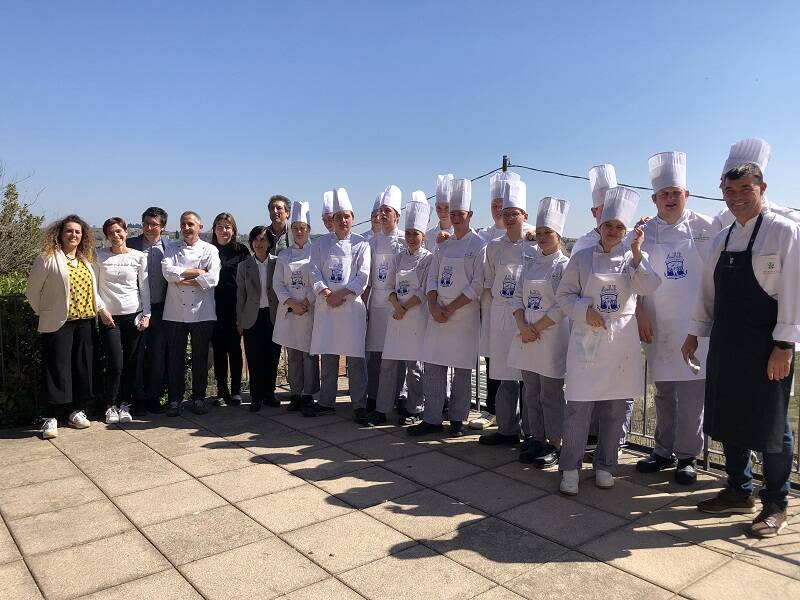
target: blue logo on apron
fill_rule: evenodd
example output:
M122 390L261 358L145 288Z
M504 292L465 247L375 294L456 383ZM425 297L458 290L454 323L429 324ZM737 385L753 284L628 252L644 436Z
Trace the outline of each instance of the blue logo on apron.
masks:
M303 276L302 271L299 270L291 272L291 288L298 289L304 286Z
M378 270L378 281L384 282L387 278L388 274L388 264L384 262L379 265Z
M606 313L615 312L619 311L617 285L608 285L601 288L600 299L598 310Z
M684 259L681 253L677 251L668 253L665 259L666 269L664 274L667 279L678 279L685 278L687 275L684 265Z
M410 290L410 286L409 281L405 280L400 281L397 287L397 294L403 296L408 294Z
M541 308L542 295L536 290L530 290L527 300L527 308L534 311L542 309Z
M453 267L449 265L445 265L442 270L442 271L439 283L441 287L452 287Z
M500 295L505 298L509 298L513 297L516 285L516 278L512 275L506 275L504 278L502 288L500 292Z
M330 278L331 282L339 283L343 282L343 265L336 264L331 266L331 273Z

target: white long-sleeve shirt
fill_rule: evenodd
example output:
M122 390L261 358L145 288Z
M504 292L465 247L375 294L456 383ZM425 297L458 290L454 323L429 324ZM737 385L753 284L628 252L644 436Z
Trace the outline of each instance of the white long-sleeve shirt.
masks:
M773 332L773 339L788 342L800 342L800 225L768 209L762 209L763 221L754 242L752 250L752 261L755 278L764 291L778 302L777 322ZM729 229L724 229L713 239L688 333L701 337L709 337L713 323L713 314L715 293L714 272ZM751 218L743 227L737 220L733 226L727 248L730 252L746 250L758 216Z
M452 225L446 229L442 229L438 222L434 227L430 228L426 233L425 247L431 252L435 252L438 246L437 241L438 236L440 232L444 232L448 233L452 236L454 232Z
M214 289L219 282L220 268L218 248L200 239L191 246L181 240L168 245L162 263L162 271L168 285L163 318L167 321L186 322L216 321L216 312ZM181 284L181 273L190 268L204 269L206 273L194 279L200 287Z
M319 294L325 289L329 288L329 283L322 272L323 259L331 255L331 248L336 247L342 252L349 252L351 256L350 276L345 287L358 296L362 294L369 283L371 255L369 244L361 235L352 234L340 241L334 232L316 239L311 250L311 276L313 284L314 293Z
M426 293L432 291L438 291L439 279L439 265L442 257L451 258L464 258L465 273L468 283L462 292L467 297L472 300L478 301L483 290L484 282L483 268L485 260L485 242L471 229L463 238L457 239L455 235L439 245L428 271Z
M594 228L576 240L575 244L574 244L570 254L572 256L585 249L590 248L594 248L600 241L600 235L598 229Z
M569 259L559 250L546 256L537 248L532 256L526 257L522 272L512 302L512 308L515 313L518 309L526 310L526 304L523 295L524 282L528 280L550 280L554 294L557 289ZM545 314L556 323L562 320L566 316L557 302Z
M143 316L150 316L150 288L148 279L147 258L145 253L131 249L127 253L114 254L111 249L103 248L96 251L95 270L97 278L98 290L107 310L113 315L124 315L142 312Z

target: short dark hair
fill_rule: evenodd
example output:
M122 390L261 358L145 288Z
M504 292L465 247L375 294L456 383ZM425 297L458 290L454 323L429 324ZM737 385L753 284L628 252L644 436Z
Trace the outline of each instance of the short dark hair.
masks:
M737 180L748 176L752 176L757 184L763 183L763 173L760 167L753 163L744 163L729 170L722 176L722 183L724 184L726 180Z
M127 224L123 218L119 217L111 217L105 221L102 227L103 234L107 237L109 228L114 225L118 225L127 231Z
M269 226L263 225L257 225L250 230L248 243L251 251L255 252L252 245L254 240L259 236L267 232ZM269 235L267 237L268 243L270 240Z
M291 205L291 201L286 197L280 194L271 196L268 202L268 208L271 208L272 204L277 201L283 202L286 210L290 212Z
M168 218L168 213L159 207L148 207L142 214L142 223L144 223L145 217L150 217L159 219L162 227L166 226Z

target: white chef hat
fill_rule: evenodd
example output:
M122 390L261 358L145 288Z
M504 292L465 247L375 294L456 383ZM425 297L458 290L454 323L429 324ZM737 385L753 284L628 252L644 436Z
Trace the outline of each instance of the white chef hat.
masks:
M520 180L508 180L504 182L502 195L503 201L502 208L517 208L527 213L526 196L526 184Z
M449 199L449 207L450 211L471 211L471 181L468 179L453 179L451 185L451 189Z
M771 148L767 141L760 138L750 138L736 142L731 146L728 157L724 164L722 175L736 167L748 163L757 165L763 173L765 171L771 157Z
M425 193L420 190L413 192L411 201L406 205L405 226L405 230L414 229L425 233L427 230L431 208L427 200Z
M490 201L499 198L503 198L503 184L508 181L520 181L520 175L509 171L499 171L491 175L490 180Z
M682 152L663 152L651 156L648 160L652 189L656 192L668 187L677 187L687 190L686 177L686 154Z
M436 198L436 203L449 203L449 195L452 183L454 178L453 174L449 174L445 175L437 175Z
M310 214L310 206L308 202L293 201L291 209L290 225L298 222L310 225L309 212Z
M399 214L401 210L402 198L402 192L396 185L389 185L381 196L380 206L388 206L394 209Z
M323 193L323 198L322 215L331 214L334 212L333 204L334 192L330 190Z
M622 186L617 186L608 189L605 195L601 220L601 223L614 219L621 221L629 230L634 222L639 200L639 194L634 190L630 188Z
M606 190L617 186L617 180L614 166L610 164L602 164L591 167L588 173L593 203L593 207L598 207L604 203Z
M335 214L339 212L346 211L353 212L353 208L347 192L345 188L338 188L333 190L333 213Z
M536 221L536 227L546 227L556 231L559 235L563 235L566 218L570 206L569 201L553 197L548 196L542 198L539 203Z
M378 195L377 193L372 209L371 214L376 212L379 208L381 204L381 200L383 195L383 193L379 193Z

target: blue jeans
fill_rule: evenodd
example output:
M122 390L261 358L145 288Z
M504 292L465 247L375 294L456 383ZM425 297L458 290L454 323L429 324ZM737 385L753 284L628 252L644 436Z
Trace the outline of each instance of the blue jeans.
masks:
M782 442L782 451L777 453L763 453L763 476L764 484L759 493L759 497L764 504L773 503L786 510L792 464L793 437L787 416L787 421ZM724 444L724 451L726 459L727 484L729 488L749 494L753 491L751 464L751 450L734 446L729 444Z

